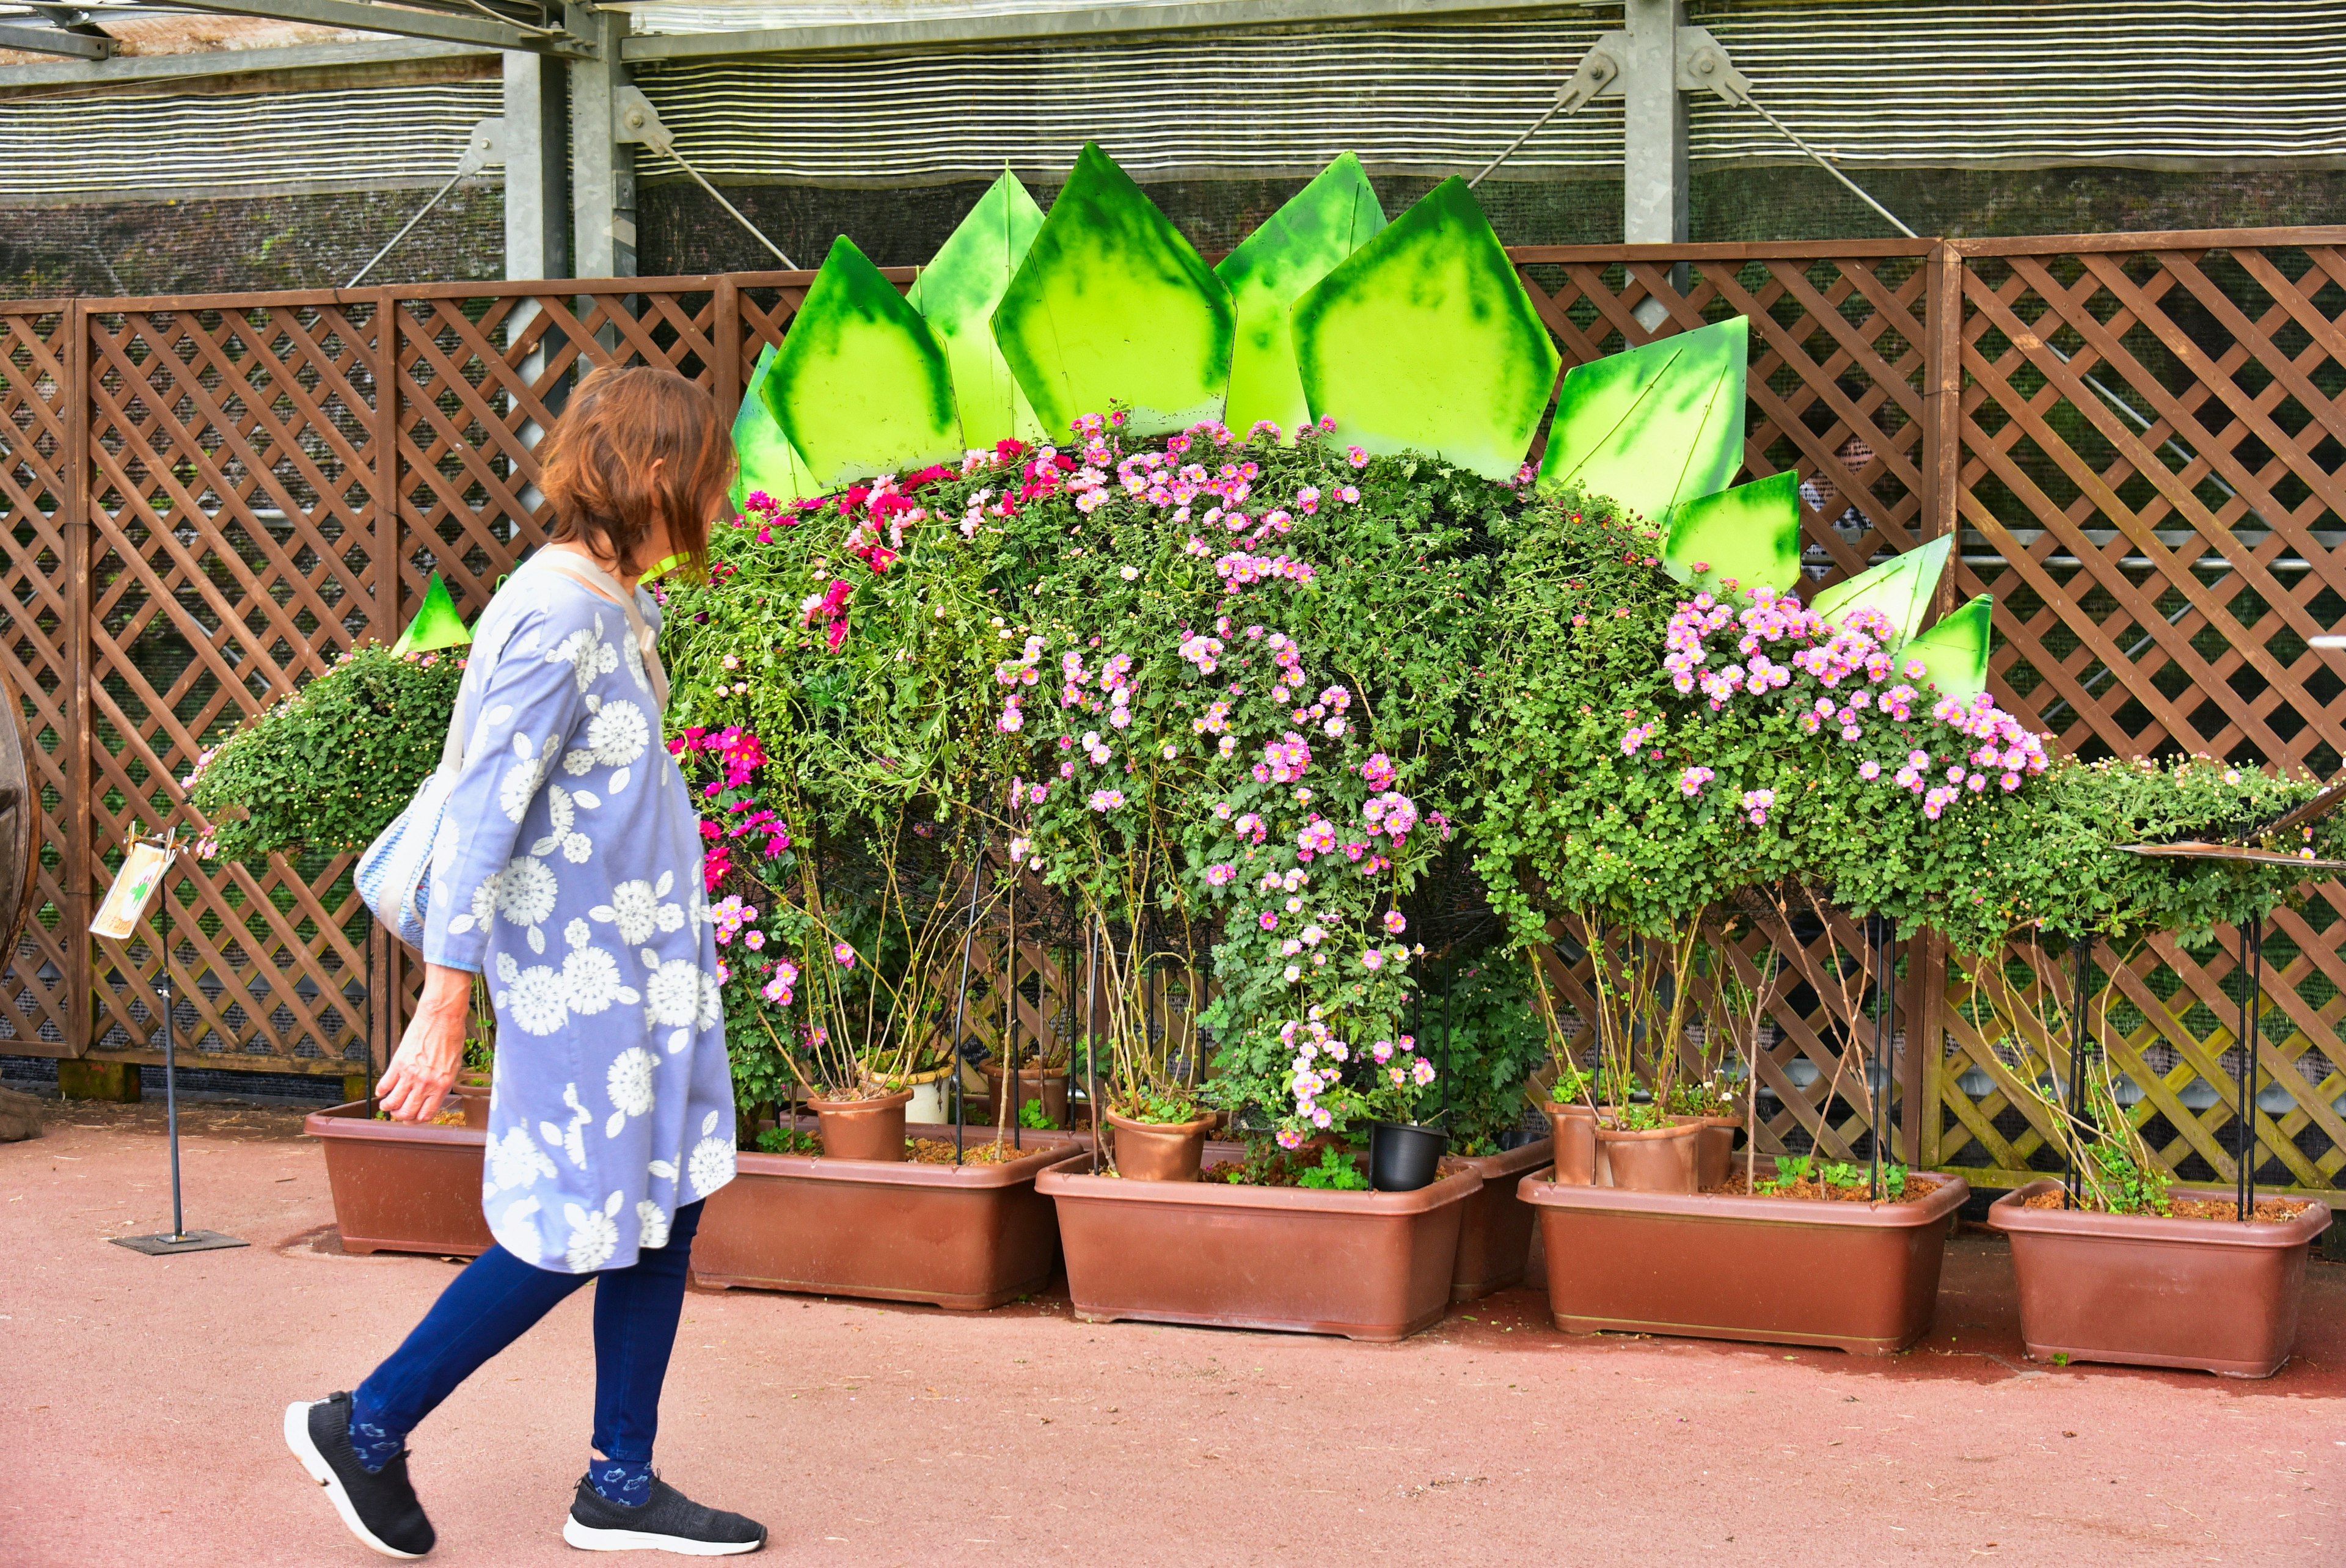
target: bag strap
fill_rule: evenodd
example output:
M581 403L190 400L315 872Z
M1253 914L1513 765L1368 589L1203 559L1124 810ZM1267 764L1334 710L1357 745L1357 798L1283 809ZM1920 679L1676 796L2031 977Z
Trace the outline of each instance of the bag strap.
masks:
M597 565L573 552L545 549L533 555L530 559L582 585L624 611L651 686L657 707L664 712L669 691L669 683L657 649L657 637L641 613L634 595Z

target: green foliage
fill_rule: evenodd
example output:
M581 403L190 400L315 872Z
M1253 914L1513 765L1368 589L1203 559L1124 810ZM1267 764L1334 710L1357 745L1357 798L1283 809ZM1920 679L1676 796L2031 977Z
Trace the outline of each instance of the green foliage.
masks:
M1527 1078L1547 1056L1546 1044L1523 966L1494 952L1463 963L1450 978L1445 991L1438 982L1422 1004L1420 1045L1443 1071L1449 1112L1444 1125L1456 1151L1472 1156L1498 1153L1500 1137L1521 1125Z
M1039 1100L1030 1100L1022 1104L1019 1112L1019 1119L1021 1126L1032 1130L1050 1130L1056 1125Z
M822 1151L820 1135L812 1131L795 1128L768 1127L757 1134L753 1145L759 1152L781 1155L821 1155Z
M199 760L189 782L189 800L212 826L210 838L221 858L258 865L272 853L350 852L362 850L398 815L439 763L464 667L463 657L439 652L396 657L378 643L352 648L301 691L269 707Z
M1368 1177L1361 1171L1355 1159L1331 1147L1322 1149L1319 1166L1303 1167L1296 1176L1296 1185L1300 1187L1318 1190L1353 1191L1367 1191L1371 1185Z

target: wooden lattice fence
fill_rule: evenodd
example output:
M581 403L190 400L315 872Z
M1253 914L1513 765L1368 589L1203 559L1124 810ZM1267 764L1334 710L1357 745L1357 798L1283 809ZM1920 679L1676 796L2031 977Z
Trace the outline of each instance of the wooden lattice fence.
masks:
M1995 696L2086 756L2198 751L2331 774L2346 750L2346 681L2309 640L2346 616L2346 229L1975 241L1517 249L1516 264L1570 365L1739 312L1752 319L1748 473L1801 473L1807 569L1820 585L1949 532L1959 544L1945 597L1996 593ZM711 389L729 418L762 346L780 341L811 274L780 273L576 284L472 285L204 298L0 303L0 517L8 528L0 660L35 736L45 831L39 913L0 984L0 1052L147 1062L158 1055L157 939L103 944L79 934L132 827L184 819L179 780L207 745L357 640L391 636L436 569L468 616L541 534L534 445L586 365L667 362ZM178 884L170 960L186 1040L207 1064L337 1074L379 1066L408 977L367 931L339 860L204 870ZM2202 951L2158 942L2115 972L2094 970L2096 1031L2154 1147L2185 1176L2228 1181L2234 1164L2239 962L2230 939ZM1975 1026L1961 965L1928 938L1900 950L1892 1147L1906 1157L2004 1184L2052 1159L2014 1076L2042 1066ZM2266 1183L2333 1189L2346 1158L2346 1047L2340 1044L2346 889L2326 882L2271 924L2259 1108ZM1863 1089L1833 1074L1847 1022L1831 975L1863 971L1869 946L1854 928L1808 923L1747 935L1747 964L1770 942L1804 983L1775 1012L1760 1072L1766 1140L1849 1154L1871 1137ZM1076 994L1056 948L1021 936L1021 1033L1052 1031ZM1563 994L1588 1007L1586 962L1557 962ZM2066 960L2022 981L2068 987ZM993 973L1006 942L990 935L978 963Z

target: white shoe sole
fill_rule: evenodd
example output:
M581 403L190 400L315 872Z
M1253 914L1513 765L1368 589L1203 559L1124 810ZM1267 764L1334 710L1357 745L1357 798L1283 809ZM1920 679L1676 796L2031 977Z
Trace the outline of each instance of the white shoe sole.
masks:
M580 1550L607 1552L652 1550L689 1556L717 1556L743 1554L759 1550L764 1542L729 1543L702 1542L644 1532L586 1527L574 1517L566 1517L562 1533L566 1543Z
M402 1560L416 1560L423 1554L400 1551L379 1539L362 1522L344 1488L310 1435L307 1418L312 1404L298 1401L289 1405L284 1417L284 1434L287 1446L313 1481L325 1489L342 1520L359 1541L382 1555Z

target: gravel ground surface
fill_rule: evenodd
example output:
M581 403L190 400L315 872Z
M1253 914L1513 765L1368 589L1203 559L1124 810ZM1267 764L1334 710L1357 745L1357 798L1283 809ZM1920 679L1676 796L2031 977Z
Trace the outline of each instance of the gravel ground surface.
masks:
M1538 1292L1508 1291L1400 1346L1072 1320L1063 1294L980 1316L746 1292L689 1296L664 1410L660 1470L692 1496L768 1522L768 1561L831 1565L968 1563L1630 1563L1669 1559L1810 1565L1990 1561L2340 1564L2346 1549L2346 1267L2315 1262L2297 1359L2269 1383L2106 1369L2035 1369L2020 1357L2007 1253L1994 1237L1967 1233L1952 1243L1936 1329L1924 1349L1885 1362L1821 1351L1556 1333ZM341 1253L319 1150L289 1110L199 1104L184 1114L189 1223L248 1238L249 1248L155 1259L105 1243L168 1227L169 1193L159 1106L53 1105L48 1135L0 1153L0 1563L21 1568L365 1563L381 1561L349 1538L280 1443L282 1406L352 1385L414 1323L455 1268L444 1260ZM503 1568L578 1562L557 1531L585 1457L593 1387L588 1303L583 1292L461 1390L415 1436L414 1474L442 1540L434 1562Z

